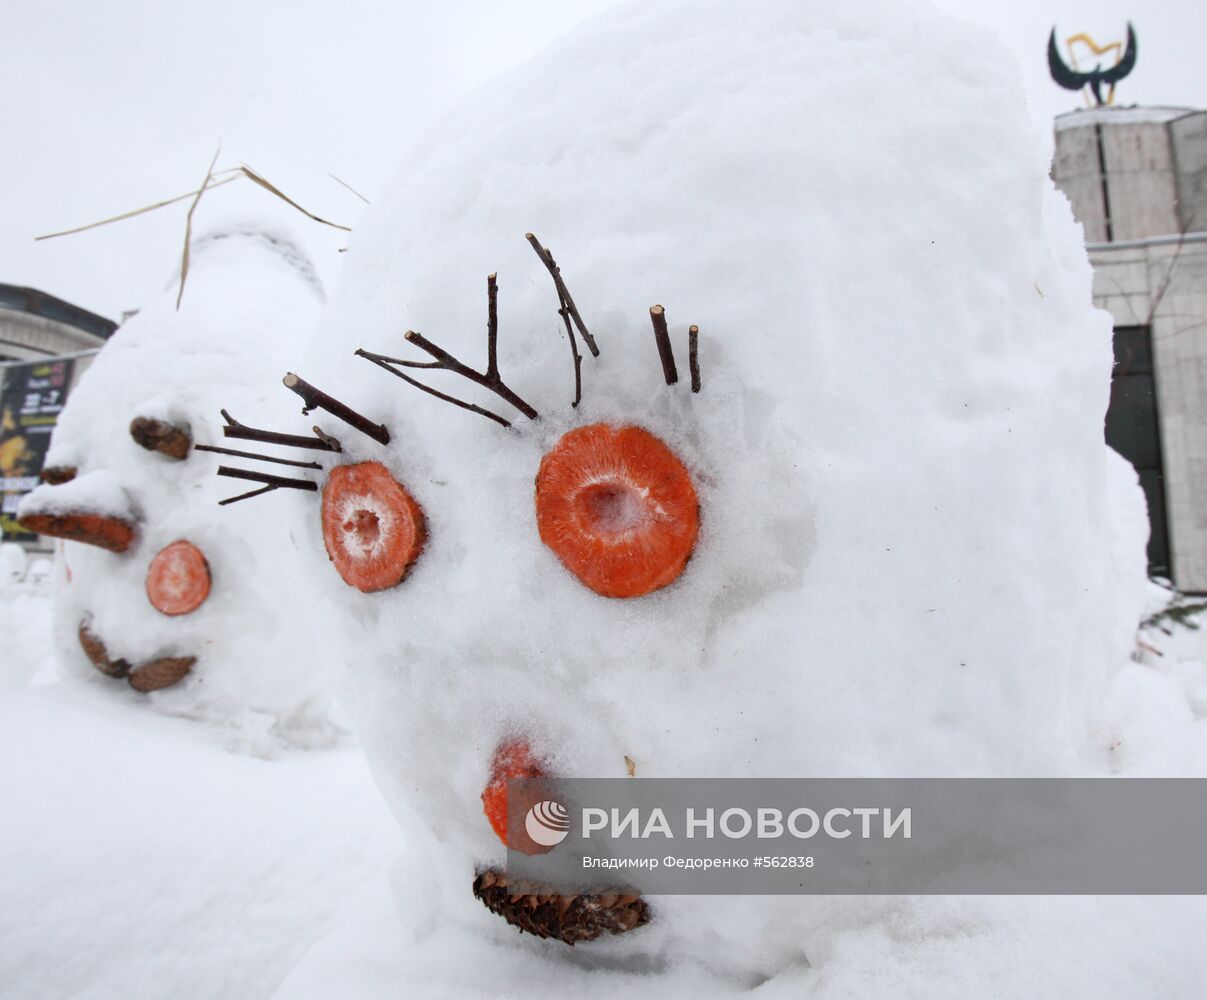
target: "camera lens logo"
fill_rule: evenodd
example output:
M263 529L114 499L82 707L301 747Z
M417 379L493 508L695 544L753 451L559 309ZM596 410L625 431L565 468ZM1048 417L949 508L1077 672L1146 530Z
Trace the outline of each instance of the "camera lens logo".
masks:
M544 800L530 808L525 819L525 830L529 838L535 843L543 847L552 847L561 843L568 835L570 824L568 812L562 804L553 800Z

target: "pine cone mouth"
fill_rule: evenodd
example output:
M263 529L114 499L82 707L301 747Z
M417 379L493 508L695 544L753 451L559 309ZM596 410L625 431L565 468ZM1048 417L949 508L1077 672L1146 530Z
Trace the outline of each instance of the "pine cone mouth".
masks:
M473 883L473 894L489 909L523 932L531 933L541 938L553 938L572 946L578 942L594 940L605 933L625 933L647 924L652 919L648 905L640 895L626 890L610 893L565 895L549 885L530 881L512 880L499 870L490 869L478 872Z

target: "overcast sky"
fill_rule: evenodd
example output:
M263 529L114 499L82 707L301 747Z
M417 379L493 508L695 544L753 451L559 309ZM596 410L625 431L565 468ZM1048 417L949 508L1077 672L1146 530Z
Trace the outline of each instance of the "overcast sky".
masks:
M6 39L0 66L3 153L0 157L0 282L38 287L116 320L164 287L179 259L187 202L141 218L64 239L33 243L34 235L86 223L197 187L219 141L222 166L245 161L313 212L353 226L364 205L326 175L333 173L372 199L401 150L425 123L472 86L531 55L612 0L502 0L271 2L216 0L194 5L162 0L0 0ZM1207 42L1207 4L1161 0L1132 5L1113 0L1019 0L1011 4L941 0L939 5L998 31L1019 61L1032 113L1046 131L1054 114L1080 106L1080 96L1059 89L1048 80L1044 45L1054 21L1060 38L1084 30L1100 42L1122 38L1131 17L1141 46L1138 67L1118 90L1117 102L1207 107L1207 85L1202 48ZM306 244L330 289L337 277L345 236L308 222L243 180L212 193L197 211L197 228L256 214L289 226Z

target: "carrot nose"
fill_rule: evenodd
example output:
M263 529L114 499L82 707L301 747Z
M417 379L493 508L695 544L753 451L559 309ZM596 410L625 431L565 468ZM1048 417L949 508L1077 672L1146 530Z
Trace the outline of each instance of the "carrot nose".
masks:
M481 796L484 812L494 832L507 847L530 855L544 853L551 849L533 842L521 823L518 829L513 825L509 828L509 817L512 811L508 793L508 782L514 779L536 779L552 777L546 763L534 755L526 739L513 738L502 742L495 752L487 785ZM547 798L539 784L525 789L522 801L515 803L514 813L521 816Z

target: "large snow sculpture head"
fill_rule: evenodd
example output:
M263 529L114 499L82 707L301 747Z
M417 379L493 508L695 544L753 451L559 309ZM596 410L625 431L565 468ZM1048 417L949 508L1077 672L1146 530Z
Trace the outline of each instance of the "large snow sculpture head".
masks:
M242 504L220 513L216 502L233 492L230 479L215 481L211 457L193 452L192 445L238 444L217 439L221 407L246 420L290 409L271 389L271 378L315 320L324 294L310 262L288 239L251 226L216 231L195 241L187 285L178 311L176 282L116 332L84 376L59 420L47 460L49 482L27 497L20 513L32 527L73 541L63 541L54 613L61 661L69 670L122 677L166 711L232 719L254 739L257 728L307 740L325 725L327 698L320 659L305 616L290 617L291 606L307 606L297 588L296 549L279 510Z
M946 17L884 5L690 2L627 5L593 20L567 40L483 92L418 145L354 235L343 286L312 343L307 376L392 435L385 447L345 427L339 458L309 536L343 626L341 661L364 742L414 851L431 850L430 885L405 887L403 905L443 907L476 921L469 883L500 862L498 784L510 774L580 777L985 775L1054 772L1076 760L1088 723L1088 690L1115 656L1107 616L1114 583L1103 548L1107 472L1102 430L1110 359L1108 318L1089 307L1089 265L1011 76ZM868 900L657 899L649 927L595 947L685 953L741 969L797 960L814 931ZM699 393L689 383L689 325L698 325ZM581 357L582 402L576 400L574 343ZM600 348L593 357L575 313Z

